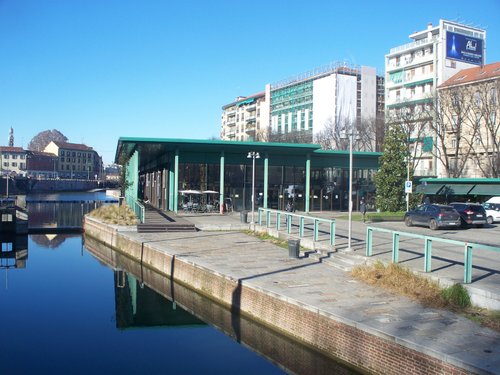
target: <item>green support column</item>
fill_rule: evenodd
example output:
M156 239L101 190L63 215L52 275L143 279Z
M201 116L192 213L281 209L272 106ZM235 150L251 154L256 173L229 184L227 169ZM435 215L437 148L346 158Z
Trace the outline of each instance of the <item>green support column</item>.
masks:
M305 212L309 214L310 208L310 178L311 174L310 171L310 167L311 161L310 154L307 154L306 165L305 187Z
M264 159L264 191L263 204L263 208L267 208L268 206L268 163L269 159L268 154L267 152Z
M220 211L222 214L222 205L224 201L224 182L225 158L224 151L221 151L220 160L220 192L219 199Z
M174 167L174 187L173 192L174 196L173 198L173 202L174 208L173 206L173 211L177 213L178 211L178 194L179 174L179 152L178 148L175 152Z
M172 172L172 163L170 163L168 172L169 174L169 190L168 192L169 196L168 207L170 211L174 211L175 206L174 205L174 182L175 174L173 170Z

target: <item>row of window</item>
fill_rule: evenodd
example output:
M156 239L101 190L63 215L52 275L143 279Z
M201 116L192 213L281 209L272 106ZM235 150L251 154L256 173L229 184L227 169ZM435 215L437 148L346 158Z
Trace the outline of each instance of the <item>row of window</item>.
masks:
M69 170L76 171L92 171L92 170L91 166L75 165L66 164L66 165L61 164L60 169L62 171L66 170L69 171Z
M71 151L65 150L60 150L60 156L77 157L88 157L89 159L92 158L92 153L80 152Z
M78 158L72 157L74 158L69 157L65 158L66 157L61 157L60 160L60 162L66 162L70 163L71 162L81 164L83 163L84 164L92 164L92 160L90 159L87 160L86 158L80 159L82 158Z
M8 154L4 153L3 155L2 153L2 158L5 159L17 159L19 155L19 158L20 159L24 160L26 157L26 155L22 154L18 155L16 154Z
M8 163L10 162L3 162L3 167L7 169L10 167L22 169L22 170L26 169L26 164L23 162L19 163L15 162Z

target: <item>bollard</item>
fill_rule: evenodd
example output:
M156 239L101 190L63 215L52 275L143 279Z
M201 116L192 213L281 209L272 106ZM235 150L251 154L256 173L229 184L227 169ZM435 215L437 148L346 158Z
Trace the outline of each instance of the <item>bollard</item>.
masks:
M247 223L248 212L246 211L241 211L240 214L240 222L243 223Z
M288 241L289 257L292 258L299 258L300 246L300 240L293 239L289 239Z

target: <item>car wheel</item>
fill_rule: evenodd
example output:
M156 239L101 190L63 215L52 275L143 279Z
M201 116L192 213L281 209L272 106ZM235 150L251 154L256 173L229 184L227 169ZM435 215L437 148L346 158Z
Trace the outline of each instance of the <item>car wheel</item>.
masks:
M431 219L429 223L429 228L432 230L437 230L438 228L437 222L433 219Z
M491 225L492 223L493 225L493 218L492 216L488 216L487 219L487 223Z
M405 225L409 227L413 226L412 225L412 220L408 215L405 219Z

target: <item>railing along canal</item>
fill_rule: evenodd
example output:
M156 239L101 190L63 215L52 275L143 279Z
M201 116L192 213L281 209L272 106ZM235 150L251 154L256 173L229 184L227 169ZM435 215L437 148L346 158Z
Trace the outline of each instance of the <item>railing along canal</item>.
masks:
M141 204L137 199L126 197L127 205L132 209L133 209L135 214L139 220L140 223L144 223L145 213L145 208L143 204Z
M285 227L289 235L292 230L292 221L297 219L299 230L299 237L303 238L305 234L305 229L312 230L313 238L314 241L319 241L320 225L322 223L327 225L327 233L329 233L329 241L330 245L335 245L335 220L315 217L296 213L285 212L278 210L263 208L258 208L258 222L261 226L265 221L265 227L270 228L273 222L271 217L275 217L275 229L279 231L281 228L282 217L285 217ZM312 229L308 229L306 225L308 223L312 223L313 225Z
M464 283L471 283L472 279L472 253L473 249L487 249L485 250L500 252L500 247L495 247L487 245L466 242L441 238L405 232L395 231L387 229L371 227L367 227L366 242L366 257L372 257L373 237L373 231L389 233L392 235L392 263L399 263L399 240L400 236L422 239L424 240L424 272L428 273L432 271L432 246L433 242L437 242L450 244L460 246L464 249Z

